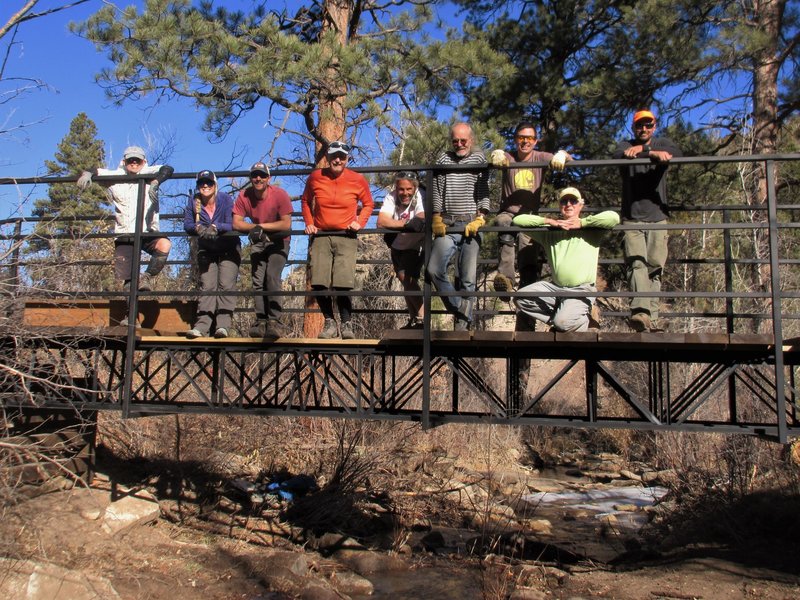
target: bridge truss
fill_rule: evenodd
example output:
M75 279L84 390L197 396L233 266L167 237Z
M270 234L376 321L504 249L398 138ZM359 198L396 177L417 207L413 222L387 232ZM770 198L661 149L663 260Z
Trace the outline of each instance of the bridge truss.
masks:
M796 356L792 344L776 349L765 336L734 334L690 334L487 332L433 332L427 344L422 331L392 331L380 340L255 339L247 338L221 340L143 335L136 337L130 358L125 336L48 335L29 342L4 343L4 352L14 352L15 362L27 364L32 380L9 379L2 394L4 403L25 398L41 408L120 411L126 417L179 413L249 414L413 421L429 427L447 423L480 423L736 433L763 436L783 441L800 434L800 404L796 382ZM782 368L776 369L775 350L780 351Z

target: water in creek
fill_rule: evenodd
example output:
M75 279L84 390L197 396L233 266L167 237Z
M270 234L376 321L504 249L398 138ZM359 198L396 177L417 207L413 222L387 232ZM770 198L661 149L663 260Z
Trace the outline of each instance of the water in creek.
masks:
M647 514L638 509L654 505L668 492L665 488L635 486L587 488L577 489L568 485L563 490L531 494L523 499L532 506L528 518L547 519L552 523L552 535L539 538L563 550L593 561L608 562L626 550L624 541L634 535L648 520ZM435 598L443 600L461 600L481 597L481 567L468 568L463 564L448 566L439 563L435 566L421 567L407 571L371 574L369 578L375 587L374 593L368 597L353 596L354 600L416 600L420 598ZM458 554L464 553L464 542L477 534L473 531L445 528L434 528L443 534L449 549Z

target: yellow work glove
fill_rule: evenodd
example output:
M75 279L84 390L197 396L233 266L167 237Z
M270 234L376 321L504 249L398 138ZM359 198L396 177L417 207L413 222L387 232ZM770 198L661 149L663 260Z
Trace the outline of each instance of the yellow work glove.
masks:
M480 228L485 225L485 220L482 215L478 215L476 218L465 226L464 235L468 237L476 236Z
M493 166L500 167L506 167L510 164L507 156L505 151L501 149L496 149L491 152L490 157L490 162Z
M446 233L446 226L443 221L441 215L435 214L432 218L432 232L435 237L443 237Z
M559 171L563 170L568 159L569 155L563 150L559 150L552 158L549 165L553 170Z

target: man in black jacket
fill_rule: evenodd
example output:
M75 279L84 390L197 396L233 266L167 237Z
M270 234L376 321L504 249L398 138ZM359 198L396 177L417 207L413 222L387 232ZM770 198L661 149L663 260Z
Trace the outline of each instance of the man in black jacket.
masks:
M619 143L613 154L614 159L626 158L630 159L645 158L650 160L650 164L619 167L623 182L622 201L622 214L623 224L639 223L654 224L666 224L669 213L666 191L666 173L669 161L675 156L682 156L682 152L673 141L665 137L655 137L656 121L654 114L648 110L640 110L634 114L633 121L634 138ZM660 292L662 272L666 261L668 248L668 231L664 229L647 229L643 230L626 230L624 236L624 250L630 289L634 292ZM636 331L661 331L658 324L660 297L633 297L631 304L630 326Z

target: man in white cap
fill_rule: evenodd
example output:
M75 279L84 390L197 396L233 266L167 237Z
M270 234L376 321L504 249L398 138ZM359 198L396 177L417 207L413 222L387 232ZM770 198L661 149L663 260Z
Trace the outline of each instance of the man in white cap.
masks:
M154 178L146 184L143 215L141 215L142 233L149 234L159 231L159 185L171 176L174 170L170 165L148 165L144 150L138 146L128 146L123 152L119 168L115 169L98 168L93 171L84 171L76 182L81 191L92 183L92 176L154 174ZM133 254L139 181L112 183L98 182L105 187L115 212L115 278L123 283L123 289L129 289L132 276ZM142 241L142 249L151 256L147 269L139 279L139 291L152 291L153 280L165 267L171 246L170 240L166 237L146 236Z
M649 159L650 164L619 167L623 183L622 198L622 216L624 224L640 223L665 225L669 215L666 188L666 174L669 162L675 156L683 156L680 149L670 138L653 136L656 130L656 118L650 110L638 110L633 117L634 138L620 142L612 155L616 159ZM634 292L660 292L662 275L668 252L668 229L653 229L641 230L629 229L624 232L624 251L630 290ZM658 323L660 298L654 296L632 298L629 325L636 331L663 331Z
M310 260L312 290L324 290L349 291L355 287L355 273L358 231L365 226L372 213L374 203L367 180L361 174L346 168L351 150L350 146L339 140L329 143L326 153L328 167L312 171L309 176L301 199L302 211L305 224L305 233L311 236ZM350 296L340 295L335 298L341 323L338 328L334 317L332 296L317 296L318 303L325 320L320 339L338 338L349 339L356 337L351 323L352 303Z
M568 186L559 192L560 218L554 219L531 214L519 215L513 219L513 224L519 227L539 227L548 226L552 229L537 229L527 232L532 239L542 245L552 272L552 281L538 281L522 288L518 292L537 295L515 297L515 303L518 311L528 317L550 325L557 332L573 332L588 331L591 309L596 299L590 295L598 291L595 286L599 255L599 244L606 231L619 224L621 218L615 211L607 211L581 218L584 201L578 189ZM553 292L585 294L581 297L552 296Z
M247 233L251 243L251 266L256 322L249 330L249 337L276 338L285 336L288 332L282 321L282 297L269 294L281 290L282 284L281 275L289 254L290 236L286 234L291 228L292 207L290 197L284 189L270 184L270 171L266 164L260 161L252 165L249 173L250 185L240 191L233 208L233 226L235 230Z

